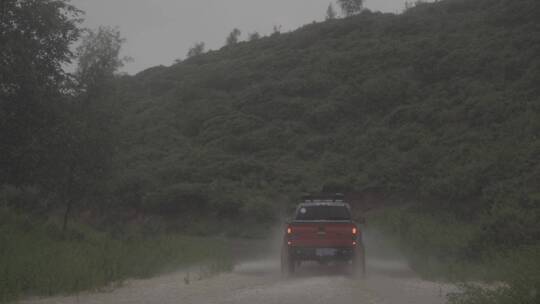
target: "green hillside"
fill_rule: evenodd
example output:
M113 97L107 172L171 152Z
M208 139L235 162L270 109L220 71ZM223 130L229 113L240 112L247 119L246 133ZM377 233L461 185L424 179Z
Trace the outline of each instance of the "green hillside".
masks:
M530 0L447 0L432 4L420 4L400 15L365 12L355 17L307 25L291 33L277 34L251 42L244 42L192 58L171 67L156 67L121 80L114 97L122 107L115 190L123 203L162 214L211 214L233 217L243 212L267 218L277 201L300 192L327 189L354 191L375 187L388 194L408 194L436 209L449 210L461 217L470 219L503 205L518 208L537 208L540 197L540 85L540 3ZM535 238L540 233L535 225ZM516 242L526 241L523 235Z
M192 226L193 218L213 218L225 224L213 229L209 224L203 229L218 232L229 226L226 222L252 219L258 222L269 220L286 204L295 202L300 193L320 190L352 192L374 189L390 197L403 197L413 204L407 209L390 210L372 219L374 224L399 240L415 268L423 274L446 277L506 280L512 288L491 293L473 291L453 302L470 301L476 303L527 303L530 288L539 282L534 264L540 252L540 2L532 0L446 0L431 4L420 4L400 15L364 12L354 17L307 25L291 33L279 34L227 47L188 59L171 67L155 67L132 77L122 78L116 93L122 109L121 135L116 162L115 192L121 203Z

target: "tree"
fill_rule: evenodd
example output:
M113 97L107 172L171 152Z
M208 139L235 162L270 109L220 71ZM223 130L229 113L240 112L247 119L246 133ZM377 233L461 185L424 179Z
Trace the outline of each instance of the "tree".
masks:
M120 31L116 28L101 26L96 30L87 30L81 44L77 49L78 65L76 73L76 77L83 90L90 94L99 94L98 90L106 83L111 81L116 71L123 66L128 59L119 57L122 45L125 41L121 36Z
M195 45L188 50L187 57L189 58L197 56L202 54L205 50L205 43L203 42L197 42L199 43L195 43Z
M405 11L406 11L413 8L417 6L425 3L425 1L423 0L415 0L413 1L405 1Z
M280 25L274 25L273 28L272 36L277 35L279 35L281 32L282 26Z
M260 34L257 32L252 32L254 33L250 33L248 39L248 41L254 41L260 39Z
M66 114L63 120L63 124L59 131L64 133L62 146L64 147L63 157L58 161L58 166L64 170L63 178L57 182L63 185L61 193L65 207L63 222L63 230L67 228L69 217L75 203L102 191L97 191L108 172L114 151L113 119L114 111L109 97L112 93L111 87L118 69L122 67L127 59L119 57L122 46L125 41L117 28L100 27L96 30L87 30L77 51L78 59L78 64L75 76L77 84L77 90L65 110Z
M233 29L229 35L226 40L226 45L229 46L233 45L238 43L241 32L239 29L235 28L236 29Z
M18 186L50 182L50 168L54 168L54 163L48 159L51 154L46 152L51 148L51 140L55 135L55 131L59 120L58 116L64 96L63 92L70 77L62 68L71 62L73 55L69 46L79 38L80 11L66 1L60 0L1 0L0 5L0 179L0 184L11 184Z
M363 5L364 0L337 0L337 2L340 6L344 15L348 17L356 14L362 11Z
M337 14L334 8L332 3L330 3L327 10L326 15L326 20L331 20L336 18Z

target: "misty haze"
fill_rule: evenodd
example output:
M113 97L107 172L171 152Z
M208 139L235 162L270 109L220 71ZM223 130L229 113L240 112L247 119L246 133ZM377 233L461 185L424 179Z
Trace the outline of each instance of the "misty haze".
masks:
M55 304L87 303L224 304L326 303L331 304L538 304L540 295L540 0L450 0L428 1L382 0L0 0L0 303Z

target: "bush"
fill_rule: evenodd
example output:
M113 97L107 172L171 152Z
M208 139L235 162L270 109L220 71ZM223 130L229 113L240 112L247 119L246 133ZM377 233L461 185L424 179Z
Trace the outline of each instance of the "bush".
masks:
M0 208L2 206L19 210L31 211L34 212L39 211L45 207L47 201L42 198L40 188L33 186L16 187L11 185L2 185L0 188Z
M396 240L400 248L407 257L412 268L425 278L447 279L456 280L473 278L478 279L483 279L491 275L490 270L491 264L486 261L475 261L467 260L466 255L470 242L477 236L479 230L478 225L460 220L450 213L440 213L436 215L419 211L416 207L412 208L390 208L369 218L370 225Z
M503 252L526 246L538 244L540 240L540 207L525 207L515 202L495 203L490 211L481 219L479 233L470 241L468 255L472 258L477 258L483 255L488 255L492 252Z
M208 188L206 185L196 184L186 184L182 183L173 185L149 194L143 199L143 207L147 212L165 216L176 216L184 214L197 215L201 215L206 212L209 204Z
M476 285L465 285L462 292L450 295L449 300L449 304L535 304L540 302L540 246L534 246L518 250L506 255L502 255L495 259L495 263L502 273L501 279L504 283L498 287L484 287Z
M105 233L99 233L84 225L75 225L66 233L61 232L58 224L53 221L36 225L36 220L29 220L25 217L4 210L0 212L0 271L0 302L7 301L30 295L43 296L61 293L73 293L85 290L92 290L104 287L111 283L118 283L128 278L144 278L161 273L176 270L180 267L194 263L210 263L214 269L219 264L222 270L230 269L231 261L225 241L213 238L204 239L170 234L166 235L142 236L134 235L116 239ZM28 229L20 229L24 222Z
M479 285L475 284L464 285L461 293L453 294L450 298L452 304L515 303L536 303L540 286L540 246L537 240L529 239L533 234L529 227L538 227L538 222L526 221L531 215L535 217L535 209L529 210L531 214L525 215L514 205L510 204L501 210L498 206L479 223L473 223L458 219L453 215L440 212L433 214L420 211L418 207L398 208L390 208L370 217L369 224L396 240L399 246L410 261L410 265L423 276L429 278L448 279L459 282L466 281L500 282L496 284ZM494 225L509 232L502 231L493 232ZM527 237L526 241L522 239L512 239L521 236ZM520 216L509 218L508 214ZM505 224L502 219L511 221ZM525 227L522 223L528 223Z

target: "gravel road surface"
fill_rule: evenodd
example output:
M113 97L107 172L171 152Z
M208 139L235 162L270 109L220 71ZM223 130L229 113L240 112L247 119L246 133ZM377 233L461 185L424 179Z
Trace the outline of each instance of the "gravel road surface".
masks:
M75 296L28 300L21 303L42 304L66 304L70 303L91 304L105 303L176 304L234 304L249 304L324 303L341 304L352 303L381 304L385 303L406 304L430 304L445 303L447 293L453 291L453 286L420 280L404 263L398 261L370 259L368 263L368 277L363 279L356 279L347 274L343 267L335 266L321 266L317 264L304 264L292 278L282 278L280 274L278 260L264 259L239 264L232 272L201 279L197 270L178 272L151 279L128 281L123 287L107 292L82 294Z

